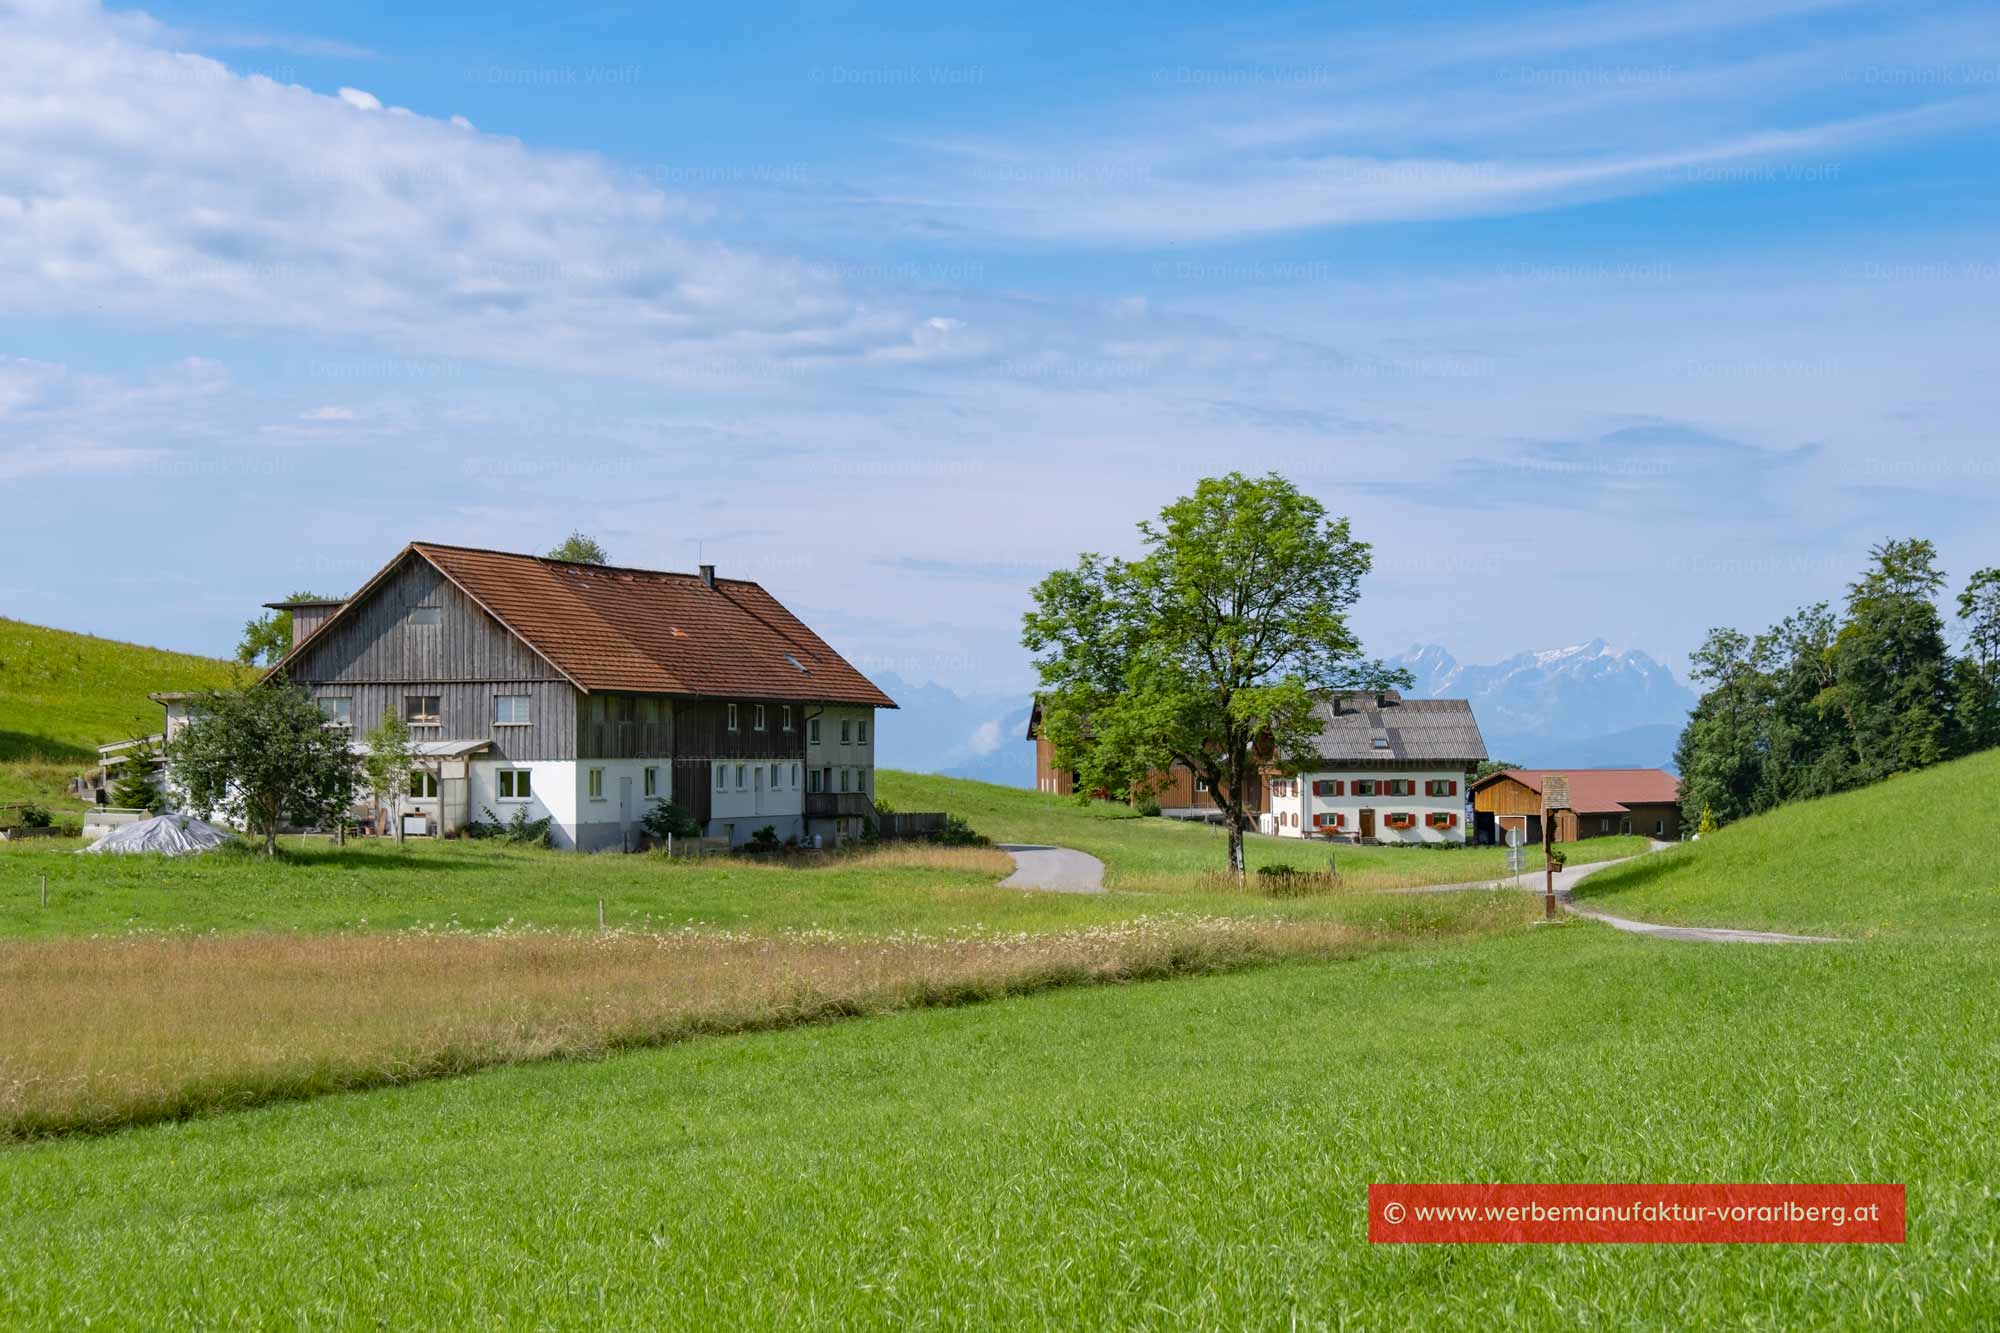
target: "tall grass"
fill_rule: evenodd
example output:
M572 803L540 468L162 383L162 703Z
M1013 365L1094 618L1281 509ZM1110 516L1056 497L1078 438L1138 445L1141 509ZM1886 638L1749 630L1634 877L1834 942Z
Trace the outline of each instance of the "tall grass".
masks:
M525 1060L596 1056L633 1047L913 1008L963 1004L1061 987L1216 972L1286 957L1340 958L1424 935L1494 928L1519 916L1512 898L1451 914L1420 912L1367 925L1223 918L1150 918L1062 933L902 934L868 940L821 931L764 935L706 930L588 933L510 929L479 932L147 934L0 942L0 1137L19 1138L104 1129L454 1074Z

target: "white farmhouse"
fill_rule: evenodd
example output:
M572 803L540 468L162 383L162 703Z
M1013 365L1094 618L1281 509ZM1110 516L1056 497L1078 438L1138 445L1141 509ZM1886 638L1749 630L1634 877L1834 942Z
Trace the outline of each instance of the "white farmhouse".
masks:
M1269 769L1267 808L1260 820L1265 832L1287 837L1316 837L1378 843L1465 842L1467 834L1467 794L1473 769L1488 756L1467 700L1404 700L1395 690L1331 695L1314 708L1321 729L1313 747L1316 758L1311 768L1291 775Z

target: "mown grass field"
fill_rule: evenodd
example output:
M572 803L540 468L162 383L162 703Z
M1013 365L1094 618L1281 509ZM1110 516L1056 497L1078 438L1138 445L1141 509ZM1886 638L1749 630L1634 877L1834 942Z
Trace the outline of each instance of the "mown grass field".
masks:
M1580 883L1578 895L1624 915L1679 924L1742 926L1859 936L1952 930L1993 932L2000 927L2000 750L1993 750L1819 801L1784 807L1722 829L1706 839L1627 866L1609 868Z
M879 775L879 796L897 810L942 810L966 817L977 829L999 842L1054 843L1092 853L1107 863L1107 887L1132 892L1177 893L1212 891L1226 866L1226 839L1220 827L1139 815L1128 806L1107 802L1087 802L1020 789L934 776L884 770ZM1246 861L1251 869L1275 864L1313 870L1325 869L1331 857L1347 887L1358 890L1477 881L1504 875L1505 850L1497 847L1438 850L1386 846L1356 847L1252 835L1246 838ZM1614 859L1644 851L1650 844L1639 836L1588 839L1565 847L1571 865ZM1527 849L1529 868L1541 868L1540 847Z
M240 669L231 663L62 631L0 617L0 802L35 801L53 806L77 807L65 790L68 779L95 762L97 745L158 733L163 720L161 708L146 697L150 691L220 687L236 679Z
M1485 1327L1979 1328L2000 1320L2000 1219L1990 1169L2000 1154L2000 966L1984 943L1941 932L1824 949L1698 946L1639 939L1580 924L1324 964L1286 964L1231 976L1088 990L684 1045L596 1062L547 1064L83 1140L40 1143L0 1153L0 1321L43 1324L324 1323L730 1326L1014 1325ZM1881 1180L1909 1185L1910 1242L1894 1247L1381 1247L1365 1244L1364 1195L1370 1180Z

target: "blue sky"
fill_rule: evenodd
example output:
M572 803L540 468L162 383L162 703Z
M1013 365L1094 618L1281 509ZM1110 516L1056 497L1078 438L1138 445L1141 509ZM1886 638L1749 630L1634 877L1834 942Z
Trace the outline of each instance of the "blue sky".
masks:
M933 6L595 7L496 22L485 7L164 5L142 10L0 0L0 611L28 620L221 654L259 602L296 590L348 592L412 537L538 551L580 526L624 562L758 577L863 665L970 691L1025 687L1017 621L1033 579L1084 549L1128 550L1134 523L1208 473L1278 469L1351 518L1378 558L1356 620L1375 652L1436 640L1467 661L1601 636L1677 665L1710 624L1758 625L1839 590L1882 537L1929 535L1954 578L1998 560L1989 521L2000 492L1994 372L2000 23L1989 7L1757 0L1556 6L1131 7L1008 6L970 15Z

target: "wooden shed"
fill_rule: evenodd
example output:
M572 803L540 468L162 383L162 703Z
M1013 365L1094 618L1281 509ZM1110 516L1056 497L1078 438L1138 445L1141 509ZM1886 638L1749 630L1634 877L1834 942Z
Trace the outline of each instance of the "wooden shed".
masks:
M1489 775L1473 785L1474 839L1483 843L1504 843L1509 829L1519 829L1527 845L1542 841L1543 780L1552 773L1568 777L1573 809L1558 813L1552 833L1555 842L1568 842L1596 836L1637 835L1666 840L1679 839L1678 779L1661 769L1569 769L1537 770L1511 769Z

